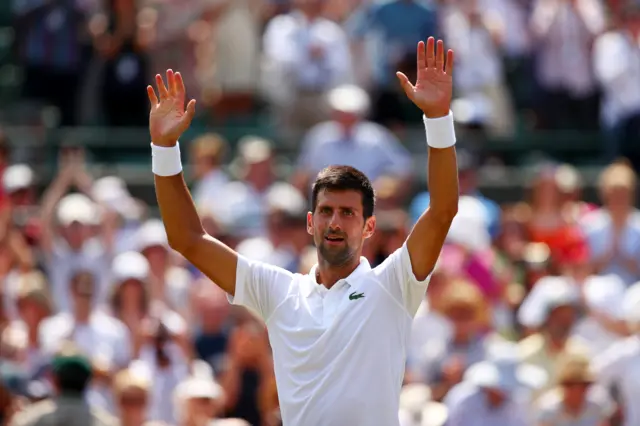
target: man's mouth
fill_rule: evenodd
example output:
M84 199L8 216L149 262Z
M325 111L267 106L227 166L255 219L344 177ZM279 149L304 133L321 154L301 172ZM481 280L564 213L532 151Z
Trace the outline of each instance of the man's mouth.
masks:
M344 241L344 238L339 236L325 236L325 240L330 243L340 243Z

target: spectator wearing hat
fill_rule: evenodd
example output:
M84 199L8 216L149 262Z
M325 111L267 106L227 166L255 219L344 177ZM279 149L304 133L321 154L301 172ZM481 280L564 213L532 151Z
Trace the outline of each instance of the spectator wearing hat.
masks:
M98 297L94 302L103 303L109 281L109 271L111 252L111 236L104 233L95 234L95 230L101 223L101 209L89 196L91 192L91 184L87 182L83 154L75 149L62 154L60 167L57 175L43 196L41 209L42 227L40 246L44 253L46 268L52 287L52 296L58 311L72 311L71 298L68 292L70 279L79 270L88 270L94 273L98 281ZM83 193L66 194L73 185L79 188Z
M451 324L451 336L445 340L430 342L428 346L422 347L422 355L417 366L412 367L418 369L417 373L425 383L431 386L436 400L441 400L451 387L460 381L464 372L471 365L485 359L485 342L484 333L489 315L481 293L477 287L470 283L458 280L451 283L443 295L442 310L443 317Z
M174 402L177 421L178 426L194 426L207 425L215 418L219 417L224 405L224 392L222 388L215 380L212 370L209 365L201 361L197 360L192 363L191 367L192 371L190 375L177 386L174 392Z
M476 213L486 218L486 225L491 237L494 238L498 235L500 229L501 213L500 207L492 200L482 195L478 189L478 177L477 171L480 165L477 157L472 151L463 147L457 149L457 154L459 173L459 192L461 196L468 196L477 199L483 206L482 212ZM430 196L428 191L424 191L414 197L409 208L412 223L415 223L428 206L430 201Z
M113 391L115 404L121 426L139 426L146 425L147 412L149 403L151 382L148 371L138 362L134 361L129 367L117 373L114 378L113 383Z
M586 235L590 254L590 259L596 274L615 274L621 277L627 286L640 279L640 211L634 207L637 177L634 171L627 163L619 162L609 166L600 174L599 193L604 206L581 219L581 224Z
M325 167L335 164L342 164L354 167L366 174L376 187L376 182L383 176L391 177L404 183L397 186L401 192L406 188L413 169L413 162L407 150L388 129L365 119L370 103L369 95L362 88L352 85L343 85L332 90L328 97L332 113L331 120L316 125L307 132L302 142L302 150L297 162L296 172L293 178L294 184L302 191L306 193L311 179Z
M45 424L64 424L70 426L102 426L119 425L119 421L104 411L88 406L83 397L91 382L92 376L92 368L91 363L73 344L66 344L56 352L51 365L53 383L56 393L56 398L39 402L28 407L14 418L10 425L17 426L33 426Z
M95 180L91 186L91 191L92 199L106 208L105 221L105 227L108 227L109 232L113 239L112 243L114 253L118 253L135 248L135 234L146 211L142 202L133 198L128 189L125 181L120 176L106 176Z
M22 275L18 279L18 289L16 297L16 305L18 316L2 334L2 338L4 342L7 333L19 333L22 337L20 362L27 372L28 377L33 378L40 376L46 361L43 355L39 338L39 328L42 322L52 314L53 310L48 290L48 284L44 275L36 270Z
M589 358L583 355L567 353L560 358L555 381L558 386L545 394L536 402L537 418L536 426L600 426L608 424L608 420L614 411L614 404L605 389L593 385L595 378L592 371Z
M506 342L497 342L494 347L489 349L487 359L471 366L465 373L462 382L454 387L448 394L444 402L448 409L449 416L446 425L451 426L529 426L532 420L529 406L532 392L540 388L542 384L546 382L547 376L542 370L529 364L522 363L513 344Z
M310 243L310 238L306 231L307 209L307 202L303 195L294 187L288 183L277 182L268 191L265 198L267 212L266 221L266 235L247 239L239 243L236 247L236 251L253 260L257 260L281 267L293 272L298 270L300 258L303 251Z
M631 334L610 347L605 351L594 357L592 366L598 383L609 390L613 388L618 390L617 401L621 407L623 421L622 426L634 426L640 423L640 405L636 404L640 390L640 283L636 283L626 290L622 307L624 318Z
M578 287L564 277L545 277L539 281L524 301L518 313L518 318L521 324L538 331L522 340L518 343L521 357L524 361L541 368L551 377L556 377L556 370L559 357L565 352L585 352L589 350L580 344L579 340L571 338L578 319L580 304L580 293Z
M168 306L161 293L152 288L153 284L151 278L150 266L147 258L139 252L129 251L117 255L114 259L112 267L113 283L112 282L111 312L114 316L125 324L131 337L132 352L136 357L148 341L148 321L159 319L170 325L171 336L184 336L187 330L187 325L183 317Z
M176 263L180 256L170 248L164 226L160 219L150 219L143 223L136 235L136 250L143 254L148 264L148 277L144 277L150 286L150 291L152 298L161 300L174 310L186 318L189 311L188 301L190 284L192 280L191 273Z
M573 332L572 338L580 342L588 351L590 355L594 356L603 352L628 335L628 328L624 320L623 306L626 287L621 278L615 275L591 276L582 284L582 293L586 314L579 320Z
M223 210L219 212L217 219L226 231L238 237L247 238L266 235L267 196L270 189L276 181L276 174L273 142L257 136L248 136L238 141L238 155L234 163L239 180L232 182L225 186L224 193L224 201L217 200Z
M400 422L400 426L445 426L448 415L446 405L433 401L430 388L422 384L410 384L403 387L400 394L400 408L399 412Z
M70 293L72 297L73 312L61 312L43 321L39 328L39 339L44 354L50 356L62 345L66 342L71 341L91 360L95 374L87 395L88 400L92 405L107 409L112 407L111 393L108 385L111 376L120 369L127 366L131 358L131 338L126 327L122 322L100 310L94 309L93 300L96 294L96 285L95 278L92 273L84 271L72 276Z

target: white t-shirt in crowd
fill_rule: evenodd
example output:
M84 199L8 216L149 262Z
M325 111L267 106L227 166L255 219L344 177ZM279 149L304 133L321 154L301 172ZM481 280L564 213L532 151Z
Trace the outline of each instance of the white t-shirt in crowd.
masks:
M412 320L425 295L429 279L418 281L413 274L408 250L405 244L377 267L372 269L364 257L352 275L338 281L330 290L315 281L315 266L309 275L293 274L282 269L240 257L238 261L235 296L229 300L235 304L245 306L258 313L266 323L273 352L276 378L283 424L312 426L329 425L398 425L399 396L405 370L406 353L412 329Z

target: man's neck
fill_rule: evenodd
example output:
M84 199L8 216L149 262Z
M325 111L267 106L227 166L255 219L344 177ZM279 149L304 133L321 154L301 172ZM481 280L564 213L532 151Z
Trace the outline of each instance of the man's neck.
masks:
M90 316L91 311L89 310L86 311L81 309L76 309L74 317L76 322L82 324L86 324L89 322Z
M321 284L330 289L336 282L349 276L359 265L359 256L355 259L354 259L343 266L336 266L330 265L320 259L320 261L316 270L316 279L319 284Z

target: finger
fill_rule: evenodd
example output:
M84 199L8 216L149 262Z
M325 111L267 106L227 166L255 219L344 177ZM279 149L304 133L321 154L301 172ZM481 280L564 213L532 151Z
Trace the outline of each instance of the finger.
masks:
M438 40L437 42L436 49L436 62L435 66L438 71L443 71L444 67L444 44L442 40Z
M417 47L417 68L418 72L423 69L427 66L426 63L425 44L423 41L419 41Z
M413 99L414 90L414 86L413 85L405 74L401 72L397 72L396 74L399 80L401 85L407 96L411 99Z
M195 115L195 107L196 103L195 99L192 99L188 104L185 113L181 119L180 123L181 131L183 132L187 130L191 123Z
M435 41L434 37L429 37L426 48L426 67L431 68L435 67L436 64L435 59Z
M147 92L151 107L155 107L158 103L158 99L154 90L152 86L150 85L148 86L147 87Z
M161 100L164 99L168 99L169 95L169 94L162 78L163 77L158 74L157 76L156 74L156 84L158 91L159 96Z
M177 98L180 102L181 106L184 106L186 91L183 79L180 73L178 71L175 75L175 79L176 93Z
M175 85L175 77L174 73L172 69L168 69L166 72L167 82L167 86L170 98L171 97L175 97L176 92Z
M450 76L452 76L453 71L454 59L454 54L453 50L449 49L447 52L446 62L445 67L445 73Z

